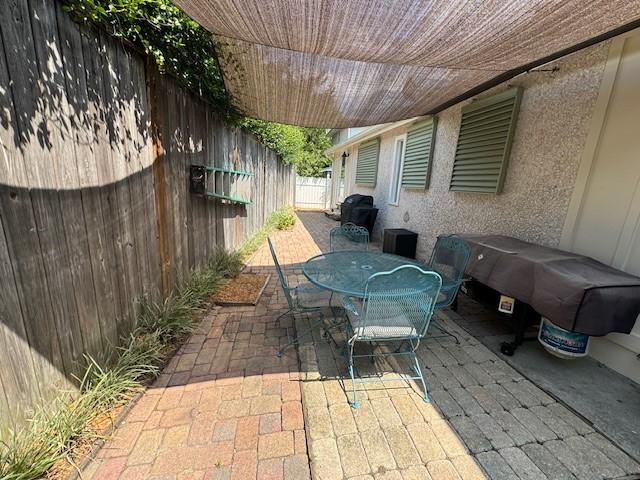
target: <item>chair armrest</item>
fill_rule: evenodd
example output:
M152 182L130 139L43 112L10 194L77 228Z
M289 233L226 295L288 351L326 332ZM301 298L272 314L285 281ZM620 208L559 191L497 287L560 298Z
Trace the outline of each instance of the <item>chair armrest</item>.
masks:
M446 294L452 291L456 291L462 284L463 282L464 281L461 280L457 281L449 281L443 282L440 291L441 293Z

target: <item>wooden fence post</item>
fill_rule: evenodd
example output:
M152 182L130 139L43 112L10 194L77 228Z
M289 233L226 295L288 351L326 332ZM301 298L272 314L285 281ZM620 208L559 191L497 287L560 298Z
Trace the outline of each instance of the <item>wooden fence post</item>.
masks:
M165 150L160 133L158 107L158 77L159 73L153 59L147 55L146 60L146 68L150 116L152 140L152 166L154 185L155 208L159 245L159 252L162 295L167 296L171 290L170 279L171 260L169 250L165 180Z

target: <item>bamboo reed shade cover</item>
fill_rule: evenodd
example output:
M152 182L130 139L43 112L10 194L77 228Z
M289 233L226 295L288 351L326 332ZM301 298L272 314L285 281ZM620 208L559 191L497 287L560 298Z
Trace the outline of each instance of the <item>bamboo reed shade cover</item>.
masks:
M504 73L640 20L640 0L242 0L173 0L189 15L214 34L225 83L234 105L246 115L284 123L331 128L363 126L400 120L431 112L444 103Z

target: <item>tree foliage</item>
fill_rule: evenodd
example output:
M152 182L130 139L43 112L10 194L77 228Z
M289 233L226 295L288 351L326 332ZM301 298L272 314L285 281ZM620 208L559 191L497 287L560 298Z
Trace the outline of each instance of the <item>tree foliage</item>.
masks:
M185 14L169 0L67 0L66 5L68 10L76 20L93 23L102 27L112 35L126 40L144 49L147 54L152 55L161 70L169 73L178 79L181 84L206 98L222 113L227 117L233 117L236 113L230 105L214 50L215 45L211 35L207 31Z
M324 130L315 128L306 128L270 122L249 118L245 118L239 123L243 126L256 134L266 146L280 153L285 162L294 164L299 175L304 176L322 176L321 169L329 165L329 161L323 152L332 145Z
M331 144L324 130L286 125L243 117L231 106L215 52L215 42L210 34L169 0L65 0L66 7L76 20L96 24L115 36L126 40L144 49L147 54L152 56L161 70L172 75L184 86L205 98L227 119L256 134L262 142L281 156L285 162L295 164L299 174L305 176L317 176L329 162L323 152Z

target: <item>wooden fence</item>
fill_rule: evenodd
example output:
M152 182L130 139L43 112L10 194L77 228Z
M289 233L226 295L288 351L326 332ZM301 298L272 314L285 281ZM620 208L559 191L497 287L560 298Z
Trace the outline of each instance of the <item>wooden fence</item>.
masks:
M51 395L56 388L72 386L87 353L98 357L134 326L137 300L143 295L158 296L168 291L217 246L234 247L261 225L268 213L293 201L293 171L249 134L225 124L205 101L178 86L172 78L160 75L143 56L102 32L79 26L52 0L5 0L0 3L0 429L22 420L25 410ZM252 205L228 205L188 194L188 168L193 163L253 171Z

